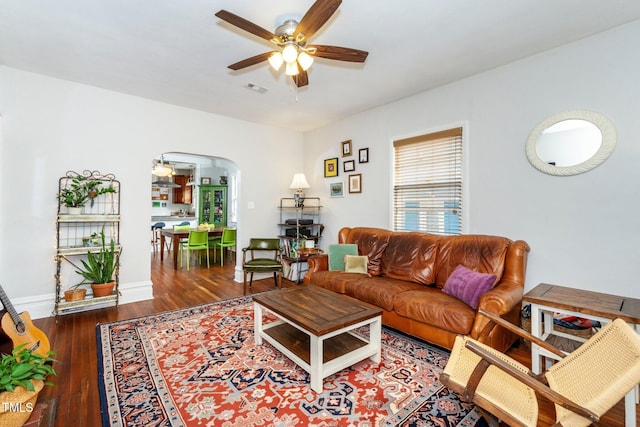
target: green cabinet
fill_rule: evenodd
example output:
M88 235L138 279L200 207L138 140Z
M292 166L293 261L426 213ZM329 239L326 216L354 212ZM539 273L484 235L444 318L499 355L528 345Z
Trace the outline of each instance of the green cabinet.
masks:
M217 226L226 226L227 222L227 186L201 185L199 188L199 224L206 223Z

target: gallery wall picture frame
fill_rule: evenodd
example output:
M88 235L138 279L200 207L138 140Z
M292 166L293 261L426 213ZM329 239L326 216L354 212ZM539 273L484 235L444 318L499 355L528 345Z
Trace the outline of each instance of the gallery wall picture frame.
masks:
M368 163L369 161L369 148L361 148L363 149L359 149L359 153L358 162L361 163Z
M339 175L338 164L338 159L337 157L335 158L325 159L324 162L324 177L335 177Z
M201 185L211 185L211 178L209 177L202 177L201 180Z
M347 157L352 155L352 140L346 140L341 142L342 152L342 157Z
M330 183L330 197L333 198L344 197L344 182L341 181L339 182Z
M343 161L343 169L345 173L355 171L355 161L353 160L349 160L347 161Z
M361 193L362 191L362 174L353 174L348 176L348 189L349 193Z

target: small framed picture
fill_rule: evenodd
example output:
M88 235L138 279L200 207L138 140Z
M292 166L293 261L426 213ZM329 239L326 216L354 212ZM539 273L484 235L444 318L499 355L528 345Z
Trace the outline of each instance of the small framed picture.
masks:
M211 183L211 178L209 177L202 177L201 180L201 185L210 185Z
M359 163L368 163L369 159L369 149L367 148L363 148L359 150L359 157L358 159Z
M326 159L324 162L324 177L333 177L338 176L339 173L338 168L338 158L332 158L330 159Z
M342 157L352 156L352 141L350 140L346 140L341 143L342 145Z
M344 197L344 183L342 182L337 182L333 183L330 183L330 197L334 198L339 197Z
M343 164L343 168L345 173L347 172L351 172L355 171L355 162L354 160L350 160L348 161L344 161Z
M349 193L361 193L362 191L362 182L361 184L362 179L361 174L353 174L348 176L349 179L348 184L349 182L349 187L348 189Z

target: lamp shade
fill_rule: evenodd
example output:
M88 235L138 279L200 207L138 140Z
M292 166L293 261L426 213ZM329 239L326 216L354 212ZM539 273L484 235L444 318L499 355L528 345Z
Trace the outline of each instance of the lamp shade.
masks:
M294 176L289 188L292 189L303 189L310 188L310 186L306 179L304 173L295 173Z
M299 69L298 68L297 63L293 62L295 63L286 63L286 67L285 71L286 75L290 76L294 76L298 74L299 73Z
M305 71L309 69L313 62L313 57L303 51L299 54L298 58L298 62L303 70Z
M171 176L173 172L173 168L169 165L162 163L157 163L159 164L155 164L152 170L152 174L153 174L160 177L164 177Z
M281 53L279 52L274 52L273 54L269 56L268 60L270 64L275 71L279 70L282 65L284 61L284 60Z
M295 63L298 56L298 51L294 45L292 44L287 44L282 51L282 57L285 62L289 64L291 63Z

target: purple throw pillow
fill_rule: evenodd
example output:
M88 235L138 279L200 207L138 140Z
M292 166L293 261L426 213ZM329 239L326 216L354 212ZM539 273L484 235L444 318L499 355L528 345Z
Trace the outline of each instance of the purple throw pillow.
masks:
M477 309L480 297L492 288L495 282L497 276L494 274L480 273L470 270L462 265L458 265L447 280L442 291L463 301L474 309Z

